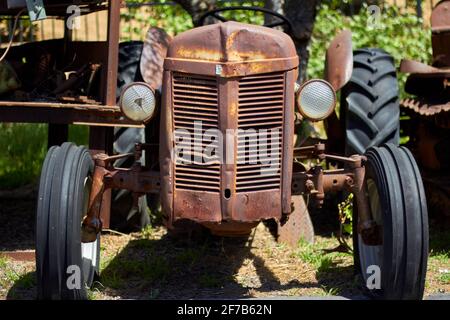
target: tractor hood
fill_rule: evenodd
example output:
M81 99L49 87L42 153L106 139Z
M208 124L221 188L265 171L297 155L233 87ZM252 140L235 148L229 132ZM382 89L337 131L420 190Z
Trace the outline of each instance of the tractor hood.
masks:
M174 38L169 47L166 62L167 69L171 69L170 64L173 61L209 62L218 65L237 64L239 65L256 63L268 60L278 65L278 69L282 69L286 70L298 67L298 58L294 44L291 38L283 32L266 27L246 24L230 21L230 22L214 24L196 28L185 32ZM245 73L257 73L266 72L269 70L264 70L264 66L260 65L249 69ZM223 72L222 76L242 75L235 68L234 72L229 68Z

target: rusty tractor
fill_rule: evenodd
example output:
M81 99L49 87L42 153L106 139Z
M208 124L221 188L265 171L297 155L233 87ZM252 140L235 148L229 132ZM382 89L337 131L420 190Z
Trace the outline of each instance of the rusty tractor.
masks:
M133 123L144 124L155 132L153 140L135 144L131 152L115 154L94 151L68 142L49 150L42 169L38 198L36 251L38 294L40 298L69 299L86 298L86 291L99 269L99 246L102 228L109 219L109 207L103 195L113 189L130 191L137 205L139 198L147 194L159 194L164 222L169 229L181 228L186 221L199 224L222 236L246 235L262 221L276 220L280 234L305 206L303 196L320 207L327 193L345 191L354 193L356 220L355 255L362 278L367 281L374 267L380 270L380 286L370 291L377 297L389 299L420 299L423 294L428 252L427 206L421 178L414 158L407 149L391 143L371 147L363 154L339 155L328 153L326 147L335 137L308 145L294 145L295 126L303 121L319 121L335 116L336 94L351 78L353 67L353 54L350 31L343 31L333 40L327 52L326 70L324 78L297 83L299 60L290 34L272 28L280 25L291 26L290 20L265 8L232 7L207 12L201 21L208 21L212 16L221 23L204 25L185 32L170 40L162 31L145 42L140 65L143 81L128 84L122 89L119 105L122 117ZM277 21L265 26L252 25L226 20L221 11L233 9L262 11L275 17ZM67 288L67 268L80 267L83 285L78 288ZM126 169L115 165L119 159L132 159L132 165ZM333 169L326 169L328 161L339 164Z
M450 172L450 151L448 142L450 138L450 17L450 1L442 1L432 10L431 21L433 60L431 65L409 60L403 60L400 67L400 71L409 74L404 90L415 97L402 100L401 107L410 118L404 125L405 131L410 138L408 146L412 151L420 167L425 186L429 206L437 218L444 219L450 219L450 213L448 209L450 204L450 186L449 182Z

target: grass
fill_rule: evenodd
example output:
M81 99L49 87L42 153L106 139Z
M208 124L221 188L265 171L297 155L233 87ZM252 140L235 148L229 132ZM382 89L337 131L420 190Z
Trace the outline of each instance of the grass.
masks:
M191 269L199 259L200 258L202 254L201 250L194 248L186 248L188 249L184 250L176 256L176 260L181 264Z
M199 277L198 282L202 287L211 288L218 288L222 286L223 284L223 279L213 274L204 274Z
M441 274L438 278L439 281L443 284L450 284L450 272L449 270L445 270L447 271L441 272Z
M157 255L145 253L143 257L122 255L120 254L116 256L109 261L102 265L103 272L102 273L101 284L108 287L118 289L126 287L128 281L139 280L143 286L149 285L158 282L163 282L170 272L171 269L165 258Z
M0 269L2 269L6 268L7 264L7 258L2 255L0 255Z
M47 125L43 124L22 124L0 123L0 150L3 150L0 154L0 188L13 188L27 184L34 183L38 180L42 164L44 160L47 150ZM83 126L71 126L69 128L69 140L79 145L86 145L88 141L88 128Z
M313 269L321 290L317 294L325 296L334 295L338 295L352 292L358 294L360 281L354 276L353 262L352 253L334 251L338 242L334 237L328 238L316 237L316 242L312 244L300 240L297 250L294 251L294 256L303 262L309 264Z
M307 242L303 240L299 242L299 248L295 255L302 261L311 265L319 272L327 272L337 264L336 259L338 256L342 256L342 253L325 253L324 250L328 243L326 242L321 242L314 244L307 243Z

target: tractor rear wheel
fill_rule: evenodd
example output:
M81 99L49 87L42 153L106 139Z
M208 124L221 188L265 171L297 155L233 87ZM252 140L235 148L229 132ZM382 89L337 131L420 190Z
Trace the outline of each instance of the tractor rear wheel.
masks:
M360 234L357 233L358 216L355 209L353 218L354 230L353 234L355 266L359 271L366 285L375 297L386 299L421 299L423 295L427 265L428 249L428 219L425 194L421 177L414 159L409 151L403 147L398 147L392 144L387 144L380 147L373 147L366 153L367 161L365 166L369 205L371 209L372 218L379 227L379 245L371 245L365 244ZM379 270L378 286L377 284L376 274Z
M36 234L36 266L38 299L67 299L71 300L87 298L86 288L92 285L95 275L99 270L100 246L100 237L98 236L96 241L89 243L81 243L81 222L88 208L89 195L92 184L92 179L94 163L87 149L83 147L78 147L71 143L65 143L60 147L53 147L48 151L41 174L37 207Z
M133 199L131 193L125 190L113 191L111 219L111 224L113 228L123 231L130 231L139 230L150 223L150 218L148 212L147 196L143 196L139 198L137 211L133 206ZM143 81L140 69L140 64L143 47L143 42L139 41L124 42L119 44L119 61L116 98L119 99L122 89L128 84L138 81ZM114 153L132 153L136 143L145 143L145 128L137 128L117 127L114 131ZM115 166L120 167L129 167L134 163L132 158L125 159L116 160ZM145 154L140 160L145 162Z
M399 104L399 91L393 58L384 51L379 49L368 48L354 51L354 63L352 76L349 82L343 89L341 95L341 120L345 122L346 133L345 150L345 155L362 154L369 148L387 143L399 144L400 111Z

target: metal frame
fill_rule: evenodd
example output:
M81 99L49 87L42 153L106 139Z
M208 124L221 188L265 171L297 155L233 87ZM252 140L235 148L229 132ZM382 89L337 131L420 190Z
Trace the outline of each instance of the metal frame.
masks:
M83 14L106 9L108 12L107 49L103 58L106 63L102 69L100 95L102 99L100 106L96 104L40 102L28 102L0 101L0 122L33 123L49 123L48 147L68 141L68 124L81 124L90 126L89 141L89 148L93 154L102 153L112 153L113 137L113 126L142 126L142 124L133 122L125 118L116 104L116 95L120 26L120 15L121 1L114 0L98 1L102 3L82 4L86 10ZM104 227L109 227L110 201L112 192L108 191L103 194L101 215L104 222ZM64 15L66 7L71 3L63 3L57 4L48 4L47 15ZM0 8L1 14L15 15L21 9L9 9L2 4Z

